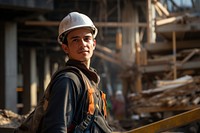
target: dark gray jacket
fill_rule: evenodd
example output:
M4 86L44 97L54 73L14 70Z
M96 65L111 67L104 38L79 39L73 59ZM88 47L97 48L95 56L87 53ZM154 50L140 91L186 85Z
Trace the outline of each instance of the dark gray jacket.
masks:
M62 133L73 132L74 129L76 125L78 125L87 115L89 102L88 104L88 97L87 88L85 84L82 79L83 77L79 76L79 72L85 75L84 77L88 79L95 90L95 96L96 94L95 100L96 98L95 103L98 104L99 109L100 113L104 115L103 105L103 101L100 95L100 92L97 87L100 79L96 72L92 69L87 69L85 65L80 62L72 60L70 60L66 63L67 67L77 68L75 69L79 71L77 72L69 72L61 73L58 77L54 78L55 82L53 84L50 89L50 95L47 109L41 125L42 133Z

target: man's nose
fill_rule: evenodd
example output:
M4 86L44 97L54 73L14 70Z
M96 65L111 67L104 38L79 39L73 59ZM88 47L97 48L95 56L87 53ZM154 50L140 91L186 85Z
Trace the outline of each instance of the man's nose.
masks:
M84 39L80 39L80 45L85 46L87 45L87 43Z

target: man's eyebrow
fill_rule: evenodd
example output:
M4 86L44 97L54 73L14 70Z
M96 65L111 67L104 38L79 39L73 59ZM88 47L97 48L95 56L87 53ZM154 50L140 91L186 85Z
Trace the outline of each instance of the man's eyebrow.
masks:
M81 37L78 36L74 36L69 39L76 39Z
M81 38L79 36L73 36L69 39L74 39ZM93 37L90 35L86 35L83 37Z

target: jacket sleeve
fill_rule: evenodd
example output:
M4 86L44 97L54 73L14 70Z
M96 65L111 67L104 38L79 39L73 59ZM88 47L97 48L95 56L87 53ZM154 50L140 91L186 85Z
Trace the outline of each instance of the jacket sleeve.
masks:
M78 96L80 95L81 87L80 81L79 81L77 76L73 76L73 73L70 77L69 75L62 76L58 79L52 87L50 92L50 96L47 110L43 120L43 125L42 132L45 133L67 133L67 127L71 124L73 116L74 116L74 111L77 105Z

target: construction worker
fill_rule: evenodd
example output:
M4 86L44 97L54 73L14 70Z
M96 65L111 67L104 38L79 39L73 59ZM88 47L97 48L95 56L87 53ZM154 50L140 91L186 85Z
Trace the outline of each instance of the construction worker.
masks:
M66 63L66 70L59 73L57 77L53 79L54 81L50 88L50 95L48 101L48 106L44 117L40 126L42 133L66 133L73 132L77 133L81 132L94 133L108 133L112 131L106 120L106 98L104 93L98 89L98 86L100 79L95 70L90 67L91 58L96 45L96 41L95 38L97 34L98 30L97 29L89 17L83 14L76 12L71 12L60 22L59 29L58 41L61 45L62 48L67 55L69 59Z

